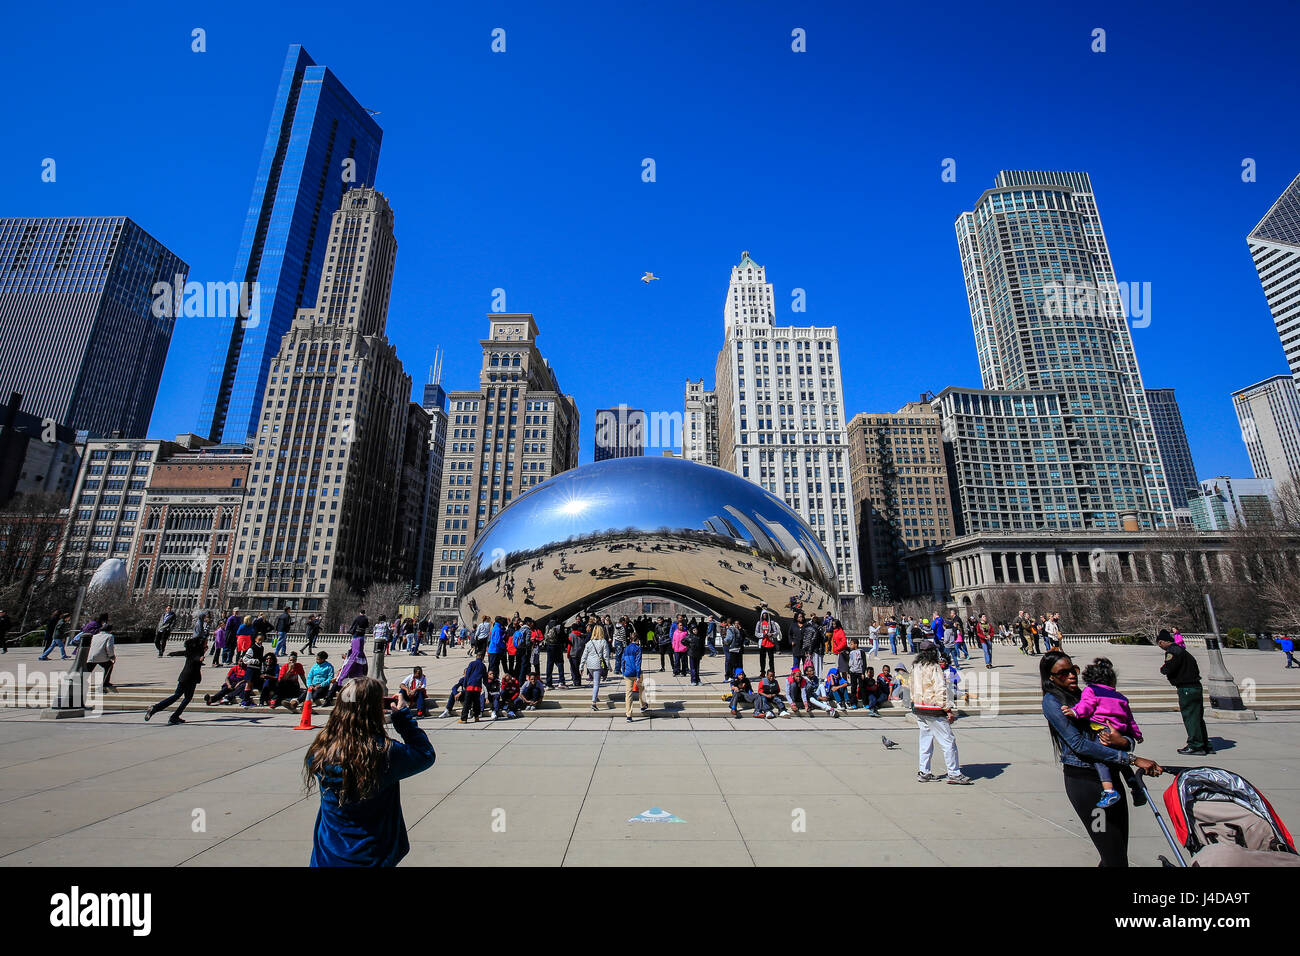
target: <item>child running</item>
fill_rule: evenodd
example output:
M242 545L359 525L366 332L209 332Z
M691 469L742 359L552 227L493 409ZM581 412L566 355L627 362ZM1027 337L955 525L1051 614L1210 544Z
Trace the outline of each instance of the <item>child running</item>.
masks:
M1107 728L1131 738L1140 744L1144 739L1132 712L1130 703L1126 697L1114 688L1118 681L1111 660L1100 657L1085 667L1081 675L1086 684L1079 702L1072 708L1062 707L1067 716L1091 721L1093 730L1101 731ZM1120 800L1120 795L1114 786L1109 765L1097 762L1094 766L1102 783L1103 793L1096 806L1100 808L1110 807ZM1135 805L1140 806L1146 802L1143 790L1133 786L1132 770L1126 765L1120 768Z

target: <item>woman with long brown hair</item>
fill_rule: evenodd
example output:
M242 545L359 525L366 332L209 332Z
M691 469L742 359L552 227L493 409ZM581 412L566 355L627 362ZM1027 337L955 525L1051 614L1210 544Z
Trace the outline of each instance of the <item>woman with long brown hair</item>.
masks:
M431 767L436 756L426 734L419 729L409 709L396 700L392 705L392 723L403 739L400 743L386 736L383 684L375 679L359 676L344 687L326 725L308 748L304 761L304 786L309 793L314 782L320 785L321 801L315 827L311 866L394 866L409 852L409 842L401 809L399 781Z

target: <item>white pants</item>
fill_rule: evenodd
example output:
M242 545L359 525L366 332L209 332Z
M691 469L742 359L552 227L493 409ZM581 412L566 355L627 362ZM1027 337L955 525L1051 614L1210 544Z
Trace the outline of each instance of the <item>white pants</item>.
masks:
M919 727L919 770L923 773L929 773L932 760L934 741L937 739L943 752L948 776L956 777L961 775L957 745L952 727L945 717L919 714L914 711Z

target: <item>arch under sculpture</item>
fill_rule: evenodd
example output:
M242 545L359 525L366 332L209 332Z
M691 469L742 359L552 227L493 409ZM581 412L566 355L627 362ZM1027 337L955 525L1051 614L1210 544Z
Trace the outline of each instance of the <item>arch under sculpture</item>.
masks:
M751 630L763 605L785 618L794 597L808 614L838 613L838 586L834 565L812 529L782 501L755 484L726 470L673 458L629 457L588 464L557 475L527 492L490 521L474 541L458 581L459 616L469 624L485 614L568 620L582 610L594 611L628 597L654 594L740 621Z

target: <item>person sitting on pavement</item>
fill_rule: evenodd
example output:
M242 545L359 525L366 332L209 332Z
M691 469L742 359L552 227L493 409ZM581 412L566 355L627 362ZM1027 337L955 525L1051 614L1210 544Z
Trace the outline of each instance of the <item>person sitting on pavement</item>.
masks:
M302 683L306 678L303 666L298 661L298 652L290 652L288 661L279 668L275 696L277 703L283 703L290 708L302 695Z
M414 708L416 718L425 716L425 710L427 683L421 667L415 667L412 673L401 681L399 693L403 706Z
M535 710L541 703L544 697L545 687L541 682L537 672L533 671L528 674L524 684L520 690L520 700L525 711Z
M787 718L791 715L786 703L779 691L779 684L776 679L774 670L769 668L761 680L754 698L755 710L754 716L772 719L778 716Z
M437 715L440 718L449 718L453 716L453 709L457 703L463 703L466 695L465 686L465 679L463 674L454 685L449 692L445 709Z
M740 718L739 708L740 704L745 703L755 704L755 697L751 683L741 668L734 671L731 683L730 708L733 717Z
M233 703L236 694L241 694L246 683L245 670L242 664L236 663L228 670L225 680L217 693L204 695L205 704L209 705L224 702L228 704Z
M307 699L311 700L313 704L329 704L335 691L334 683L335 673L334 667L328 660L328 652L322 651L316 654L316 663L308 673L306 680L306 687Z

